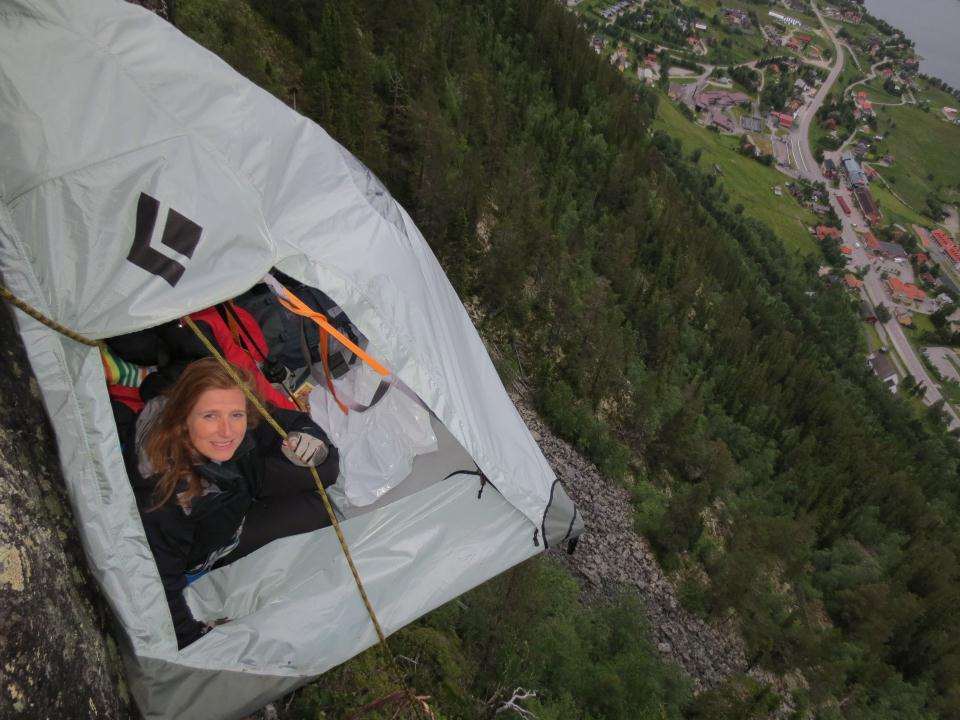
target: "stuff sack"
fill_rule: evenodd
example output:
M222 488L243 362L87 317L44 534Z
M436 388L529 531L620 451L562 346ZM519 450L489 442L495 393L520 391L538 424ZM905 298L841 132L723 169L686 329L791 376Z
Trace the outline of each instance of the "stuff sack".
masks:
M410 474L415 456L437 451L437 439L431 424L429 412L412 391L407 390L396 378L379 401L373 404L373 398L380 385L380 376L365 363L360 363L346 377L334 382L337 398L344 402L371 405L366 411L344 413L324 384L315 387L308 396L311 419L322 427L340 452L340 469L345 495L352 506L359 507L371 504L406 478Z

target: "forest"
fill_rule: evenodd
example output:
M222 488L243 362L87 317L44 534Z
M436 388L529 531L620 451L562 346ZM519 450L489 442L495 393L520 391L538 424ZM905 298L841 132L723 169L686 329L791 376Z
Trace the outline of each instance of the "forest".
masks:
M960 528L957 439L948 433L936 406L924 412L888 392L867 370L854 307L843 291L816 279L816 261L788 254L771 230L731 206L720 178L665 133L650 130L658 98L617 73L590 49L586 31L555 0L412 0L400 4L361 0L180 0L175 24L257 83L314 120L371 168L415 219L463 300L478 310L480 334L499 352L501 377L531 387L544 418L635 497L637 530L649 538L688 608L712 620L735 618L744 637L751 667L798 680L791 685L796 718L960 718ZM650 647L638 602L626 594L605 605L583 606L574 580L552 561L540 559L500 577L394 636L394 652L418 660L408 666L412 686L431 695L437 718L492 717L491 698L504 699L516 685L538 690L526 706L540 718L764 718L779 700L766 688L742 676L700 696ZM390 689L369 652L299 692L291 709L298 717L334 718Z

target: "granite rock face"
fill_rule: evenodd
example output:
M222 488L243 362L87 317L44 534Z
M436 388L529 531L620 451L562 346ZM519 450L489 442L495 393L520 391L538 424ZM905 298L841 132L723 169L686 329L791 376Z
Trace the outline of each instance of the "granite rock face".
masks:
M86 567L67 498L53 434L44 411L37 386L9 307L0 301L0 718L137 718L124 684L121 662L108 629L110 615Z
M587 532L581 537L574 555L568 555L562 550L551 550L582 582L585 598L589 601L603 600L625 590L639 594L645 607L654 646L669 660L680 666L691 677L696 692L712 689L729 677L748 670L741 638L733 629L716 627L683 609L672 586L659 566L646 540L633 530L632 507L628 491L603 478L597 468L566 442L556 436L521 397L513 395L517 407L555 473L586 518Z

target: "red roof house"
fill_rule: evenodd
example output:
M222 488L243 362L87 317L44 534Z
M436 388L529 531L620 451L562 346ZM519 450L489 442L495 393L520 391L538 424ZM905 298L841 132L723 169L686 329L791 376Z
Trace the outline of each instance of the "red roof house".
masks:
M926 299L926 293L921 289L915 285L903 282L898 278L894 276L887 277L887 283L891 293L891 296L895 299L921 302Z
M943 250L955 263L960 261L960 249L943 229L937 228L930 233L933 238Z
M816 228L816 233L818 240L822 241L827 238L838 239L841 237L841 231L837 228L821 225Z

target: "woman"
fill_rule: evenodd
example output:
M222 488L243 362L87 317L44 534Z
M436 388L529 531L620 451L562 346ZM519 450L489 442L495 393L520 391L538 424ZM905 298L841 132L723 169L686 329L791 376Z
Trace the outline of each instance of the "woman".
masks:
M289 434L284 442L267 422L263 422L238 385L214 357L189 364L174 385L162 395L148 402L137 421L135 438L136 460L128 463L139 500L144 528L162 578L180 649L201 637L210 627L194 619L182 594L188 583L187 576L232 562L276 539L325 527L330 523L308 467L315 466L325 487L337 480L339 455L322 430L303 413L270 407L271 414Z

